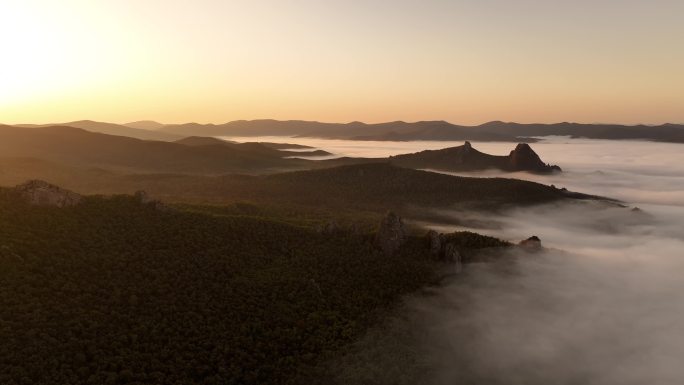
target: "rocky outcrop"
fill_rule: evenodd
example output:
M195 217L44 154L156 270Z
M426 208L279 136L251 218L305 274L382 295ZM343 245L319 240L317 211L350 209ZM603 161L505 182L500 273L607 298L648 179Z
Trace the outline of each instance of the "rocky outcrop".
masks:
M149 205L160 211L169 211L169 207L159 200L154 198L150 197L148 193L142 190L138 190L140 191L136 191L134 195L137 201L142 205Z
M561 169L557 166L552 166L543 162L536 152L526 143L519 143L516 147L509 155L509 167L511 171L527 171L543 173L547 173L556 171L560 173Z
M430 230L427 234L426 238L427 237L431 254L438 257L441 255L442 249L443 240L444 236L434 230Z
M77 205L82 199L81 195L41 180L31 180L15 187L15 191L25 200L30 204L39 206L70 207Z
M462 171L474 171L490 169L497 169L508 172L523 171L538 173L549 173L561 171L560 167L545 164L527 143L518 144L514 150L507 156L490 155L479 151L472 147L471 143L466 141L464 145L437 150L428 150L416 153L388 157L389 162L402 167L451 171L457 172Z
M375 245L382 250L385 255L390 256L394 254L407 240L407 233L403 221L398 215L393 212L389 212L381 223L375 238Z
M457 246L452 243L447 243L444 247L443 256L443 260L448 263L452 264L454 268L454 273L460 273L463 269L463 260L461 254L458 249Z
M537 252L542 250L542 244L540 238L536 236L533 236L529 238L522 241L518 244L518 246L527 251L532 252Z
M453 273L460 273L463 269L463 258L456 244L446 241L445 235L437 232L435 230L431 230L427 233L426 237L431 254L436 260L453 265Z

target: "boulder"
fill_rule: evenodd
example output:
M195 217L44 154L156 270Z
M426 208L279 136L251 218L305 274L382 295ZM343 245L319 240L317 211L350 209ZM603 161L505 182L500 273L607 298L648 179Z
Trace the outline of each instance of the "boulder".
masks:
M536 252L542 250L542 244L540 239L536 236L533 236L529 238L520 242L518 245L520 247L527 251L534 252Z
M393 212L389 212L381 223L375 238L375 244L382 250L385 255L390 256L394 254L407 240L407 233L403 221L398 215Z
M77 205L82 199L81 195L41 180L31 180L15 187L15 191L25 200L31 205L46 206L52 206L61 208L66 207L71 207Z

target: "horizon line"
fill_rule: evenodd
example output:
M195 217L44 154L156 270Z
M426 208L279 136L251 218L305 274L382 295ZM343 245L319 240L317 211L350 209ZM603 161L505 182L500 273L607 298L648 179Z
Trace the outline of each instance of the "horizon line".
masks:
M661 123L619 123L597 122L586 123L574 121L534 122L525 123L513 121L492 120L477 124L460 124L441 119L433 120L417 120L413 121L397 120L393 120L374 122L367 122L356 120L345 122L333 122L316 120L294 119L257 118L253 119L236 119L218 123L210 122L206 123L202 123L195 121L189 121L181 123L162 123L156 120L148 119L133 120L122 123L116 123L111 121L87 119L72 120L63 122L35 123L0 123L0 125L16 126L27 125L38 125L42 126L57 125L65 125L70 123L85 122L112 124L124 126L135 123L143 122L147 122L159 124L163 126L177 126L193 124L218 126L238 122L255 122L262 121L315 123L324 124L347 125L355 124L374 125L394 123L401 124L432 123L444 123L455 126L468 127L480 127L485 125L494 123L507 124L532 125L554 125L565 124L588 125L613 125L629 127L635 127L640 126L653 127L669 125L683 126L684 122L680 123L667 122Z

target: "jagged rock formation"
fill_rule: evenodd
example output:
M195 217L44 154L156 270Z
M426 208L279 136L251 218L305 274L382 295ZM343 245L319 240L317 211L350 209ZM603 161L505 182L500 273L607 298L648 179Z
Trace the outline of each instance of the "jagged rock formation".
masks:
M382 250L385 255L390 256L394 254L407 240L407 233L403 221L398 215L393 212L389 212L381 223L375 238L375 244Z
M463 269L463 260L461 254L455 244L451 243L447 243L444 247L443 260L448 263L453 264L454 268L454 273L460 273Z
M443 238L444 238L443 234L438 233L434 230L430 230L427 234L429 245L430 251L433 256L440 256L442 249Z
M554 165L552 166L543 162L536 152L526 143L519 143L514 150L509 153L509 169L513 171L527 171L543 173L555 172L561 172L561 167Z
M518 245L520 247L527 251L532 252L537 252L542 250L542 244L540 238L536 236L533 236L529 238L520 242Z
M561 172L560 167L545 164L527 143L521 143L507 156L497 156L483 153L473 148L470 142L466 142L462 146L447 148L439 150L428 150L416 153L400 155L389 157L389 162L398 166L423 169L431 169L447 171L473 171L489 169L497 169L509 172L524 171L539 173Z
M69 207L77 205L82 199L81 195L41 180L31 180L15 187L15 191L30 204L42 206Z
M440 261L455 265L454 266L454 273L460 273L463 269L463 258L456 244L447 241L445 235L432 230L427 233L426 237L428 241L430 251L434 258Z

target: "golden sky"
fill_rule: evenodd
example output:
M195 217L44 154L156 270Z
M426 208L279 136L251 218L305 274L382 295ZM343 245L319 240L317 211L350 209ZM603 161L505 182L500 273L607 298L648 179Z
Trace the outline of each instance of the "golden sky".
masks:
M191 122L218 123L239 119L273 118L330 121L448 120L455 123L476 124L492 120L539 122L684 123L684 0L671 0L287 0L0 0L0 123L45 123L87 119L116 122L151 119L167 123Z

